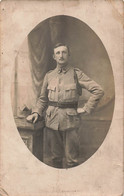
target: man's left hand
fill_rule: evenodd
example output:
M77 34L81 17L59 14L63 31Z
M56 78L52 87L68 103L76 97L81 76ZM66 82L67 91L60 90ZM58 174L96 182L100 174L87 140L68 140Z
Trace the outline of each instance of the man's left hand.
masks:
M88 115L88 113L82 108L78 108L77 111L77 113L84 115Z

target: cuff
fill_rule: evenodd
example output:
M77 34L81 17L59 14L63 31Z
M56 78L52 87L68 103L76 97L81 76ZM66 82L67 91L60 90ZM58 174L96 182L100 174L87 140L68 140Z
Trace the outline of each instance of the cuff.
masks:
M85 105L84 104L83 110L87 112L89 115L91 113L91 109L89 108Z
M30 113L33 113L31 114L36 113L41 117L43 116L41 111L35 108L31 110L33 111Z

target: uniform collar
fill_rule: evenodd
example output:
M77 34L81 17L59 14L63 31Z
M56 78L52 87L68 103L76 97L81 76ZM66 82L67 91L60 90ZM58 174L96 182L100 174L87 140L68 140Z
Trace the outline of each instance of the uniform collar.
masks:
M69 65L66 66L61 68L62 67L57 66L56 71L57 69L57 73L60 73L58 74L63 73L65 74L68 70L69 70L71 66Z

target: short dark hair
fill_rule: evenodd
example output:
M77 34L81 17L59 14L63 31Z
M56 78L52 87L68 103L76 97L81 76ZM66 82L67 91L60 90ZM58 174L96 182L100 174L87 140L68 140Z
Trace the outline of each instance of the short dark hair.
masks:
M53 48L53 53L54 51L54 49L58 47L63 46L67 47L69 56L70 54L70 50L68 45L63 43L58 43L56 44L55 44Z

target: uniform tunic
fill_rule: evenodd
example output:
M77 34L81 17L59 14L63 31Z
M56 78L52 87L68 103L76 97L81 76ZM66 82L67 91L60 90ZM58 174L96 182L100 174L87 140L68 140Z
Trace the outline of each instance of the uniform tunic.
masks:
M79 120L79 116L76 108L61 108L53 106L48 106L48 109L47 107L48 101L59 102L59 103L74 102L78 102L79 96L77 86L74 75L74 71L76 72L79 86L86 89L91 93L91 95L89 99L86 104L85 104L83 109L88 113L90 113L96 106L100 99L103 95L103 91L101 87L96 82L92 80L87 76L79 69L78 68L74 68L71 66L67 66L65 69L61 70L57 67L57 68L47 73L45 76L42 87L40 96L35 107L32 112L37 112L41 117L45 108L47 108L46 113L46 119L45 117L46 126L54 130L59 130L64 131L69 129L78 128L80 123Z

